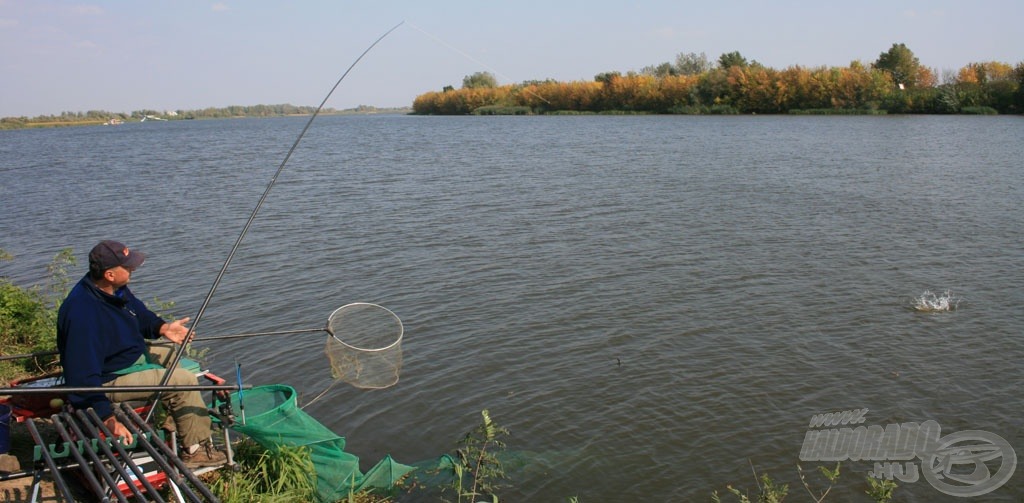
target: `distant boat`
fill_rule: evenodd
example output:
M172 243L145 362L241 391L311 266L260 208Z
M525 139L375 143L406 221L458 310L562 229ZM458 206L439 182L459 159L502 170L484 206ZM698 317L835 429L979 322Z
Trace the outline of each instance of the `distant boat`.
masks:
M116 118L112 118L107 121L107 122L103 123L103 125L119 125L123 124L123 120Z
M162 121L167 121L167 119L162 118L152 115L145 115L140 122L145 122L148 118L149 120Z

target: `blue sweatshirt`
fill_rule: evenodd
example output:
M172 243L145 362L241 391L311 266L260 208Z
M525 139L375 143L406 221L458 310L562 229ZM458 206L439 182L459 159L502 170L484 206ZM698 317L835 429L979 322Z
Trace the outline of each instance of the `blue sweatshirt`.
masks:
M118 377L117 372L133 365L146 350L145 339L158 339L160 328L165 322L133 295L127 286L119 288L112 296L98 288L86 274L71 290L59 309L57 324L57 344L66 386L93 387L100 386ZM104 420L112 414L110 401L104 393L69 394L70 405L82 410L91 407Z

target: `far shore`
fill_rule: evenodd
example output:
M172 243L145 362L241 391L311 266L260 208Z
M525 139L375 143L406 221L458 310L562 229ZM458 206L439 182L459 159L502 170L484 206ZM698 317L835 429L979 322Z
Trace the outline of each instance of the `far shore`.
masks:
M80 126L119 125L127 123L212 119L284 117L299 116L308 116L315 112L314 107L295 107L288 105L276 106L236 107L190 111L165 112L161 113L151 111L133 112L129 114L109 112L90 112L86 114L65 114L56 116L18 117L0 117L0 130L39 128L50 128ZM411 107L380 108L367 106L362 106L357 108L344 110L326 109L320 111L319 115L362 115L385 114L408 114L413 112Z

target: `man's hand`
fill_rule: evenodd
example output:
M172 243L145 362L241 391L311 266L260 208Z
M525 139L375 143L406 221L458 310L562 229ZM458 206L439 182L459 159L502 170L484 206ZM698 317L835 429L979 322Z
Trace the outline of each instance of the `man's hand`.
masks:
M184 325L190 321L189 316L181 319L166 323L160 327L160 335L177 344L185 344L185 337L188 335L189 329Z
M130 445L133 441L133 437L130 431L112 415L104 421L105 426L112 432L115 437L124 437L124 442Z

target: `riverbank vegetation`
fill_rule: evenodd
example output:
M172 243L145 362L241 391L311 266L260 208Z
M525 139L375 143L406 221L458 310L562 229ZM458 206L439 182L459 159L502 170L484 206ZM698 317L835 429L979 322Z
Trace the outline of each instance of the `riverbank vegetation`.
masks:
M553 80L535 81L499 86L494 76L484 71L465 77L460 90L450 86L418 96L413 103L413 113L435 115L488 114L559 113L742 114L873 114L896 113L925 114L1018 114L1024 112L1024 61L1014 66L999 61L971 63L957 71L938 72L922 65L912 51L903 44L895 44L872 63L856 61L845 67L807 67L797 65L778 70L747 59L738 52L722 54L714 64L703 54L679 54L674 61L646 67L639 72L607 72L596 75L593 81L560 82Z
M727 491L733 495L739 503L782 503L789 494L789 484L781 483L774 480L766 473L758 475L756 469L751 465L757 490L755 496L751 497L749 491L741 490L731 485L726 486ZM840 474L840 463L837 463L833 469L826 466L818 466L817 474L821 480L812 482L801 466L797 464L797 470L801 485L814 503L823 503L834 500L827 498L837 484ZM892 503L893 494L898 486L892 479L878 479L866 476L867 488L864 492L876 503ZM724 502L717 491L713 491L711 498L712 503L720 503Z
M71 249L67 248L57 253L47 268L47 279L44 284L26 288L15 284L6 277L0 275L0 346L5 354L21 354L52 351L56 349L56 327L57 311L70 286L68 268L76 263ZM56 356L4 361L0 361L0 379L6 382L16 378L47 373L55 368ZM0 248L0 262L12 260L12 256Z
M34 117L12 117L0 118L0 129L17 129L47 127L59 127L93 125L117 125L129 122L161 121L261 117L276 117L310 115L316 111L316 107L282 104L278 105L234 106L219 108L212 107L199 110L176 110L172 111L138 110L127 113L95 110L84 112L64 112L58 115L46 115ZM380 108L364 105L355 108L341 110L326 108L321 111L322 115L373 114L378 113L407 113L412 110L408 108Z

